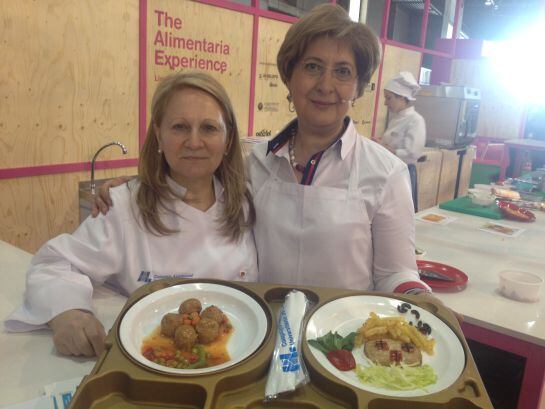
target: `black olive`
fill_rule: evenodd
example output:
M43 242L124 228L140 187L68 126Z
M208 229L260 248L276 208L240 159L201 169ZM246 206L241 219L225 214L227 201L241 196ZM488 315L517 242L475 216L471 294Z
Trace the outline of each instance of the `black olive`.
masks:
M397 310L401 313L406 313L408 310L403 307L402 305L398 305L397 308Z
M417 326L419 329L422 328L422 324L423 324L421 320L419 320L417 324Z
M414 308L411 312L411 314L414 314L417 320L418 319L420 318L420 313L416 310Z
M410 326L413 326L413 322L411 320L409 323Z
M426 323L424 323L422 327L422 331L423 329L427 335L431 334L432 330L430 326Z
M407 303L403 303L402 306L403 307L409 310L412 308L411 304Z

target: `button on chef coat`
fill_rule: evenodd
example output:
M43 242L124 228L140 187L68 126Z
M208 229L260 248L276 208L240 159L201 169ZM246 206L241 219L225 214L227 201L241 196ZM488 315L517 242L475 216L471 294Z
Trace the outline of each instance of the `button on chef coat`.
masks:
M419 280L414 253L414 217L407 166L381 146L357 134L354 124L350 121L340 140L324 151L310 187L298 184L289 161L288 143L270 153L267 144L257 145L249 157L248 163L257 220L254 232L258 254L259 281L296 285L311 285L366 290L392 291L408 283L413 283L408 287L430 289ZM277 138L284 138L294 124L290 123Z
M246 232L239 243L234 243L220 233L217 219L223 209L223 188L218 180L214 178L216 201L205 213L179 200L175 201L174 209L178 215L162 210L162 219L166 226L180 231L171 235L159 236L150 233L141 227L132 214L137 211L134 198L138 182L134 180L110 190L114 205L106 215L86 219L72 235L63 234L47 242L33 258L27 276L27 284L23 306L9 317L5 324L7 330L24 331L38 328L60 313L72 309L92 310L92 298L93 284L107 281L127 296L144 283L163 277L210 278L244 281L257 281L257 260L252 231ZM169 178L168 182L175 192L183 196L187 190Z
M394 149L396 155L407 164L415 164L422 155L425 144L426 134L425 120L417 111L411 106L397 113L390 113L388 125L382 139L383 144Z

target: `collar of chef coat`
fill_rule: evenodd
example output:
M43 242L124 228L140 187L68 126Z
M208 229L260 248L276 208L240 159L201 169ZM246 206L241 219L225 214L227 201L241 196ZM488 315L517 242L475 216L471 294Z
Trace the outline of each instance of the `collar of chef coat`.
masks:
M167 184L174 193L184 198L187 192L187 188L181 185L169 176L167 174L166 179ZM213 182L216 201L223 197L224 189L219 179L213 174Z
M357 135L357 133L350 118L346 117L344 121L345 130L342 136L334 141L325 149L312 155L305 167L300 183L303 185L309 185L313 184L316 175L321 162L324 155L336 155L332 157L342 161L344 160L354 145ZM294 119L272 140L268 144L266 156L271 152L276 156L285 158L288 162L290 161L289 150L289 141L294 132L297 127L297 120Z
M393 114L393 117L396 118L402 118L410 115L414 112L415 112L414 106L410 106L402 110L397 113Z
M297 119L294 119L284 127L282 131L280 131L278 135L268 142L267 155L271 152L277 156L289 158L289 140L293 132L294 128L297 128ZM348 117L344 118L345 131L341 137L333 142L333 143L321 152L324 152L334 147L339 143L341 147L340 154L341 159L344 160L355 143L356 133L352 120Z

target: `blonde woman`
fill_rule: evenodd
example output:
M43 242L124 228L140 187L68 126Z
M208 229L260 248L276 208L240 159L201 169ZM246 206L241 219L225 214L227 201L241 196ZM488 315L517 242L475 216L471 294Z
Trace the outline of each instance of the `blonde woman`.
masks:
M129 294L144 283L161 277L211 278L251 281L257 280L257 258L252 233L255 213L245 181L243 163L236 121L231 103L223 87L209 75L195 72L184 72L168 78L160 83L153 97L151 119L139 164L139 177L111 190L114 205L105 217L89 218L71 235L65 234L48 241L33 258L28 274L24 305L7 319L6 328L12 331L26 331L49 326L53 331L55 345L61 354L90 356L100 354L104 346L105 330L92 313L93 284L107 281L125 294Z

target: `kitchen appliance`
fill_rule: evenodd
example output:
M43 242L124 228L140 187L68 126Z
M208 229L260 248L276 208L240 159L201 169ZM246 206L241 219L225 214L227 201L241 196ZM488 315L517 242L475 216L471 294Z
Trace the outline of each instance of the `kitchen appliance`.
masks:
M456 148L466 146L475 138L481 97L480 90L463 86L443 85L422 86L417 96L414 104L416 111L424 117L426 124L426 146L448 148Z

